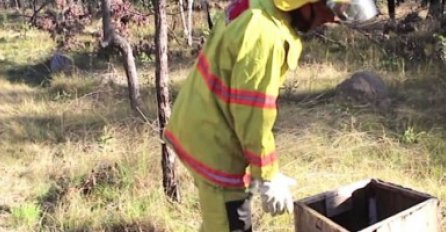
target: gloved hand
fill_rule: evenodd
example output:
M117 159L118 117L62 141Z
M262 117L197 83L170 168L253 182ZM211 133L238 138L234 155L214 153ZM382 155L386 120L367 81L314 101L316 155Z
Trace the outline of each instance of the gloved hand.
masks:
M292 186L296 184L295 180L282 174L283 173L279 173L273 177L271 181L254 180L254 188L256 188L261 197L263 210L268 213L271 213L274 217L275 215L284 214L285 210L289 213L293 213L293 202L292 195L289 189Z

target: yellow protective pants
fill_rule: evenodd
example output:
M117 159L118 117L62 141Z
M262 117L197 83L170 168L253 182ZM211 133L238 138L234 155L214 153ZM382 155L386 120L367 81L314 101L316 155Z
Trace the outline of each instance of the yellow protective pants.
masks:
M200 179L195 179L195 184L198 189L201 212L203 222L200 231L203 232L252 232L251 215L251 208L250 206L251 194L242 189L237 190L224 188L212 185Z

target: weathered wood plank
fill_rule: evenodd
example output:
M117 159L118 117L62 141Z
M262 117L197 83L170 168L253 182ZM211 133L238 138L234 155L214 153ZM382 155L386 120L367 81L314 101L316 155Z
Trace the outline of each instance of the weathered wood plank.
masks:
M295 224L296 232L347 232L349 231L337 224L331 220L325 217L321 214L302 203L296 203L295 206Z
M408 232L412 231L435 232L440 232L439 217L439 206L438 208L439 200L433 198L426 201L406 210L388 218L382 221L370 226L360 231L361 232Z

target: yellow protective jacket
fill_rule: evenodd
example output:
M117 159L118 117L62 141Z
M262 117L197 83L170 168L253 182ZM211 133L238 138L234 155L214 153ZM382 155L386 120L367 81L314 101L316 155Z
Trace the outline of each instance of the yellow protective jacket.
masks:
M276 9L271 0L235 0L226 9L224 13L218 16L216 23L190 74L182 87L173 107L172 114L164 133L164 138L194 175L218 186L233 188L244 188L248 177L270 180L278 170L275 142L272 130L277 114L276 101L287 70L296 68L301 49L301 42L294 30L290 27L288 15Z

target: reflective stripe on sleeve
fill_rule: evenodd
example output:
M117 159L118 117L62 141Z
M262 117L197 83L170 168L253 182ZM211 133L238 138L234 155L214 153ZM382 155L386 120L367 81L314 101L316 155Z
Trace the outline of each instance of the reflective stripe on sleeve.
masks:
M247 159L250 164L256 166L261 167L266 166L272 164L277 160L277 156L276 152L272 152L266 155L262 156L261 156L249 151L244 151L245 158Z

